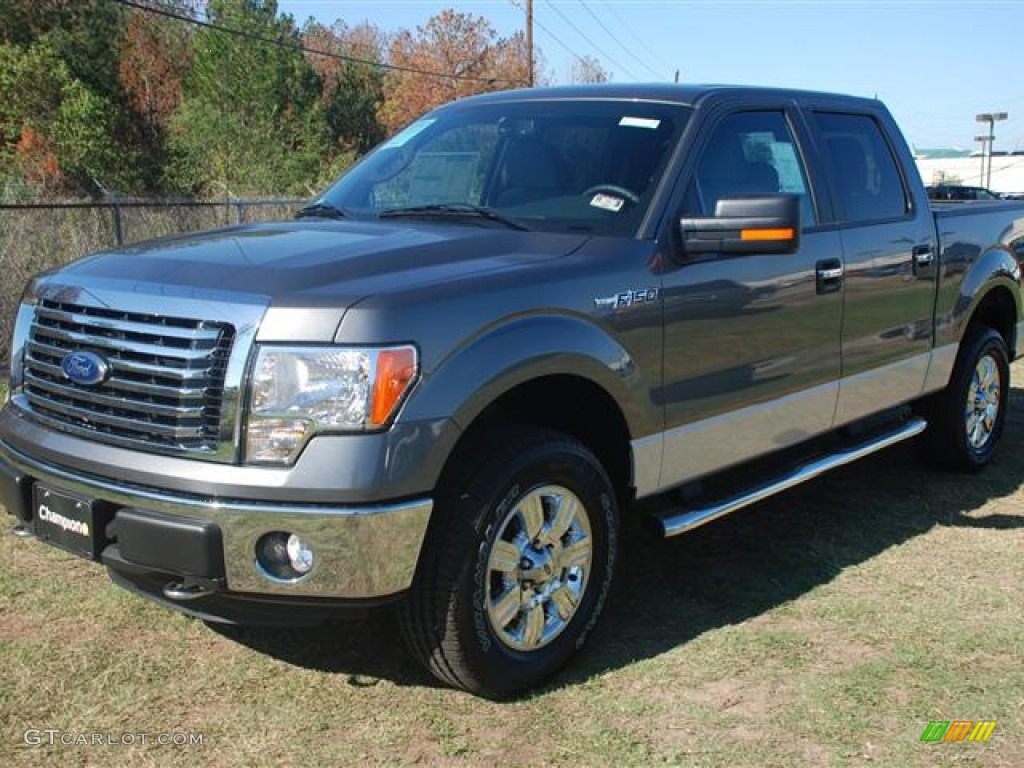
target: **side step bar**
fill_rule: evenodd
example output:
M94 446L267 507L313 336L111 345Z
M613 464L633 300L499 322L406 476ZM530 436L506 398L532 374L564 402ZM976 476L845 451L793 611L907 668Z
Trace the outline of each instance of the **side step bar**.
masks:
M816 477L828 471L855 461L865 456L921 434L927 427L927 422L920 418L913 418L894 430L883 434L866 443L821 458L803 466L765 485L753 489L733 498L702 508L677 511L669 511L655 517L664 537L672 537L692 530L704 524L744 507L758 502Z

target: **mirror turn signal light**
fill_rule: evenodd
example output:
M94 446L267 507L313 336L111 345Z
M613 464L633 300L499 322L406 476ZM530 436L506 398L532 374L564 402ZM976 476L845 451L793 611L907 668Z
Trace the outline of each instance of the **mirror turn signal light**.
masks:
M747 229L741 230L741 240L748 241L763 241L772 240L776 241L783 240L793 240L795 236L794 230L790 228L784 228L782 229Z

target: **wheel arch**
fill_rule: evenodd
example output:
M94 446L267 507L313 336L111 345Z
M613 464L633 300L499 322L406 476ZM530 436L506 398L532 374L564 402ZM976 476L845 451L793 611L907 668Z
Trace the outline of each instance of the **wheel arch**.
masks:
M657 432L660 410L649 397L653 387L629 352L604 329L586 320L570 316L534 316L510 322L480 335L424 374L420 389L407 405L412 416L447 414L463 432L442 464L439 483L467 446L479 445L480 435L494 424L519 424L552 428L576 438L592 451L605 467L622 501L628 500L633 481L631 440Z
M527 380L508 389L479 412L466 429L446 463L446 471L457 460L461 446L480 446L487 432L501 425L516 425L546 427L571 436L587 447L600 461L616 490L621 505L631 500L633 491L633 464L629 427L622 411L613 397L593 380L574 374L550 374Z
M1020 314L1019 307L1014 294L1007 285L999 283L992 286L981 296L968 318L965 328L974 323L981 324L993 329L1002 336L1010 353L1011 359L1017 357L1017 327Z
M992 248L985 252L970 266L959 288L958 295L950 315L955 331L954 341L961 344L972 323L980 323L995 330L1002 336L1013 359L1018 353L1018 326L1021 321L1021 307L1020 300L1022 280L1021 268L1016 258L1004 248Z

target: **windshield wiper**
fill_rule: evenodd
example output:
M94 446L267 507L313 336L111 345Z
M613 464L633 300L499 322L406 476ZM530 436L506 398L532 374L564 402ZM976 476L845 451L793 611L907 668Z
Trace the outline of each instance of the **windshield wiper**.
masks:
M522 231L530 231L527 227L517 221L489 208L463 203L445 203L390 209L378 213L378 218L423 217L451 217L455 218L476 217L501 223L510 228Z
M319 201L306 206L299 210L295 215L296 219L311 217L329 218L336 219L348 218L349 214L345 211L330 203Z

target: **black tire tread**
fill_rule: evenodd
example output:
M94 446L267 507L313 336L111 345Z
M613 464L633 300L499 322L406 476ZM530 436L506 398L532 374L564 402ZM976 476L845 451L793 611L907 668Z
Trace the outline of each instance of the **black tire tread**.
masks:
M527 463L537 450L556 448L585 456L602 473L604 482L611 485L595 457L578 441L560 432L540 427L507 425L494 428L467 442L453 459L453 471L442 480L412 587L399 608L400 625L405 643L414 657L442 682L490 698L506 698L507 692L491 688L475 674L461 646L452 603L457 597L455 588L466 565L465 552L480 535L464 510L466 500L487 498L493 491L493 479L506 473L509 466Z
M926 457L937 467L951 471L976 472L986 465L993 455L1000 439L1006 416L1007 397L1010 385L1009 376L1009 356L1005 340L1000 334L988 326L980 323L972 323L968 327L961 342L959 353L948 386L930 400L927 410L929 429L925 434L923 445ZM972 455L966 448L966 440L962 433L962 416L964 388L983 349L990 344L995 344L1002 358L1004 374L1002 400L999 417L1001 421L990 449L981 457Z

